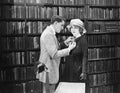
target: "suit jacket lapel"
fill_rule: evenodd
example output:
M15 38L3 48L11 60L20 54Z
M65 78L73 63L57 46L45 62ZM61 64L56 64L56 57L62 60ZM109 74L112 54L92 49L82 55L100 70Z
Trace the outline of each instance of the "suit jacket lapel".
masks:
M59 43L57 39L57 38L53 32L53 31L50 27L50 30L53 35L53 37L56 43L57 47L58 49L59 47Z
M59 49L59 43L56 36L54 34L54 38L57 46Z

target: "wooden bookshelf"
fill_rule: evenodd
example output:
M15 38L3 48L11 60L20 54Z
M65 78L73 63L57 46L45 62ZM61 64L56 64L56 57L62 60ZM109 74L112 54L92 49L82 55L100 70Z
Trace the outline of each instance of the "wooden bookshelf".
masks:
M105 92L114 93L119 93L119 89L118 88L120 84L119 79L120 70L119 53L120 52L119 49L118 39L119 33L119 19L120 17L119 15L120 11L119 13L120 6L119 8L120 3L119 0L87 0L87 7L88 11L87 20L88 23L87 24L88 31L89 31L87 35L88 37L88 42L90 46L88 50L89 55L88 56L89 60L88 61L88 69L89 87L89 93L107 93ZM109 52L106 51L108 50ZM103 12L104 10L104 14Z
M89 5L89 7L94 8L105 8L103 9L108 8L120 8L120 6L112 5Z

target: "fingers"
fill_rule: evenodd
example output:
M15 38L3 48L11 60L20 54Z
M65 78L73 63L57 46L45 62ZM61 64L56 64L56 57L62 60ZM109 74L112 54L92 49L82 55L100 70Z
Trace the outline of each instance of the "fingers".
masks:
M83 72L80 76L80 80L86 80L86 74L83 74Z
M76 42L71 42L70 41L69 46L72 46L74 48L76 46Z
M68 37L67 41L69 42L73 42L74 41L74 37L70 36L72 37Z
M76 42L73 42L69 43L69 49L71 50L76 47Z

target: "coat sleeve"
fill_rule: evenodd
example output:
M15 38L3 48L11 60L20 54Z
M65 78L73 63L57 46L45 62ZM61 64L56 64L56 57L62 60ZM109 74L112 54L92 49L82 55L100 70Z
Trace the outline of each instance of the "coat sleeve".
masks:
M82 73L87 73L87 67L88 55L88 47L87 40L85 39L83 39L82 46L83 54L82 67Z
M53 35L46 35L44 39L44 43L47 51L49 54L51 58L56 58L65 56L69 55L70 50L67 48L59 50L58 49L58 45L56 43L55 39Z

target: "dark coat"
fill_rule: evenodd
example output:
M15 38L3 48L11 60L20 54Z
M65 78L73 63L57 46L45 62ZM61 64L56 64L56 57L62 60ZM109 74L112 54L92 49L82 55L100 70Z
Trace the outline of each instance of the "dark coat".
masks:
M79 37L75 40L76 42L76 47L70 52L70 56L66 57L65 62L65 67L63 73L63 78L62 76L63 80L63 81L68 82L79 82L80 80L80 74L83 73L81 72L86 73L87 67L87 63L88 49L87 41L85 36L84 35L80 37Z

